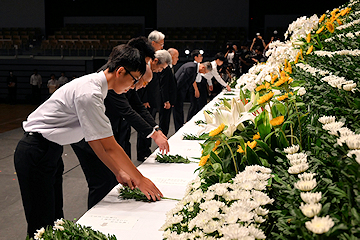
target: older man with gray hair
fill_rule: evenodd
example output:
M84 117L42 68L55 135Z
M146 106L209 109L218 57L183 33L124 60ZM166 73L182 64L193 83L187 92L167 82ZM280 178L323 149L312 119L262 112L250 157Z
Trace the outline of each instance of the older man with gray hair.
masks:
M148 35L148 39L151 44L154 48L155 52L156 51L163 49L164 45L164 41L165 35L162 33L156 30L154 30Z

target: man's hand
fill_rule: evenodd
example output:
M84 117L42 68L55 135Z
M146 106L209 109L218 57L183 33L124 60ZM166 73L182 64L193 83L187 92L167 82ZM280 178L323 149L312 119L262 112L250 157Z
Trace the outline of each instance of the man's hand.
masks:
M199 98L200 97L200 93L198 89L195 89L195 98Z
M132 180L128 174L122 170L119 170L118 174L116 174L116 178L118 182L124 186L128 186L132 189L133 189L137 186L136 185Z
M142 104L146 107L144 108L150 108L150 106L149 102L147 102L145 103Z
M213 91L213 85L209 85L209 91Z
M165 102L164 105L165 110L166 109L170 109L171 107L170 102Z
M155 131L151 136L152 140L153 138L156 144L157 144L159 148L161 153L163 154L165 153L166 155L169 151L169 146L167 138L162 132L161 130L157 130L159 131Z
M226 85L226 87L227 91L231 91L231 89L229 85Z
M163 195L160 191L151 180L143 176L142 177L142 178L137 180L136 185L145 195L150 201L152 199L153 201L160 200Z

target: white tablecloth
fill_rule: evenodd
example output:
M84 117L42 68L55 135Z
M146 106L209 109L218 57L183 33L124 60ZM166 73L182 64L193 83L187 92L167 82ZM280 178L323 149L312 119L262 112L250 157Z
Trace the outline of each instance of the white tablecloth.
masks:
M172 200L163 200L149 203L131 200L120 200L118 197L117 187L115 187L105 198L81 217L77 223L87 226L89 226L106 234L110 233L116 235L117 239L136 240L150 239L158 240L162 239L162 232L158 230L165 222L166 216L165 214L175 206L178 201ZM158 152L158 148L145 162L138 167L139 171L145 176L152 180L162 193L166 197L181 199L184 195L187 183L194 179L197 174L193 172L199 167L197 163L184 164L168 163L159 163L154 160ZM181 140L184 133L195 135L201 128L194 123L198 120L204 120L203 110L215 108L215 102L219 102L219 98L231 98L239 95L237 90L233 90L236 95L226 95L222 92L210 102L197 114L169 139L170 150L169 154L173 155L178 154L193 161L199 161L192 158L199 158L201 155L201 141L191 140Z

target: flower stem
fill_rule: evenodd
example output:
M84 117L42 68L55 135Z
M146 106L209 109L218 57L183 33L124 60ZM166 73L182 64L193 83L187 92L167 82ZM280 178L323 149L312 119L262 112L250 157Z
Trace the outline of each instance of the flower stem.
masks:
M173 200L178 201L182 201L179 199L172 198L164 197L160 197L163 199Z
M296 105L296 102L294 102L295 109L297 113L297 115L299 126L299 136L300 140L299 145L301 150L302 148L302 144L301 146L302 140L302 132L300 119L299 114L300 116L298 109Z
M228 145L227 141L224 141L225 145L228 147L232 157L235 169L235 172L238 173L238 171L236 161L233 153L230 146Z

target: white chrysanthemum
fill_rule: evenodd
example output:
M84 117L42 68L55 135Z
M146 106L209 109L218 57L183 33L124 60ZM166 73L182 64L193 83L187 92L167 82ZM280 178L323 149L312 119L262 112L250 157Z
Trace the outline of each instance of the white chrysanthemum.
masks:
M306 89L304 87L300 87L297 92L298 97L299 96L302 96L306 94Z
M254 221L259 224L260 224L266 221L267 220L263 218L263 217L255 215L254 217Z
M232 190L234 191L230 191L227 193L222 195L222 196L226 201L241 200L249 199L251 196L250 191L242 190Z
M293 145L284 149L284 152L288 154L293 154L297 152L298 152L299 149L299 145Z
M338 130L340 134L341 137L346 136L354 135L355 133L348 128L347 127L343 127Z
M310 166L306 163L302 163L302 164L295 165L290 167L288 170L289 173L292 174L298 174L306 171L309 167Z
M334 122L336 121L335 116L323 116L319 118L318 121L323 124L335 123Z
M316 180L317 179L313 179L309 181L303 181L301 180L297 182L294 184L295 188L296 188L302 191L309 191L313 190L316 186L317 185Z
M57 225L53 226L53 228L54 232L56 230L64 231L64 227L60 225Z
M307 181L309 181L313 179L313 177L317 174L315 173L302 173L304 174L299 174L298 176L300 180Z
M36 230L36 234L35 232L34 237L35 240L39 240L42 239L42 235L45 233L45 229L43 226L40 230Z
M303 159L305 158L306 160L307 156L305 153L295 153L293 154L287 154L286 156L290 161L293 160L298 160Z
M63 221L63 219L59 219L55 221L54 224L55 225L62 225L66 222Z
M248 229L250 233L250 235L254 236L257 239L266 239L266 237L264 233L261 229L259 229L252 225L251 225L247 227L249 228Z
M226 238L224 239L241 239L249 235L249 231L248 228L241 226L237 224L231 224L222 227L219 232Z
M301 158L303 159L290 160L290 165L293 166L297 165L306 164L307 162L307 158Z
M315 216L311 221L305 222L305 225L308 230L317 234L322 234L328 232L334 225L334 223L332 219L328 216L324 217L319 217Z
M215 192L213 191L207 191L204 195L204 199L207 201L209 201L215 198Z
M348 137L345 141L350 150L360 149L360 135L358 134L354 135L352 135L348 136Z
M307 203L305 204L302 202L300 207L299 207L303 214L307 217L311 218L318 214L321 210L322 206L320 203Z
M271 204L275 201L272 199L266 194L262 192L258 191L253 191L251 192L252 194L253 200L261 205L264 205Z
M352 155L355 155L355 159L360 165L360 150L353 150L349 151L347 155L348 157L352 157Z
M226 203L214 200L210 200L212 201L208 201L200 204L200 209L207 210L205 211L212 212L219 212L220 208L224 207Z
M246 172L250 171L251 172L256 172L260 171L262 173L269 174L273 171L271 169L263 166L256 165L252 165L250 166L246 166L245 169Z
M302 200L307 203L317 203L321 200L322 194L321 192L312 193L310 192L301 192L300 195Z
M323 125L323 129L327 130L331 130L336 129L336 131L340 129L345 124L342 122L331 122L333 123L328 123Z
M254 210L257 215L264 216L268 214L269 212L269 210L268 209L264 209L264 208L259 207Z
M214 232L220 229L222 225L222 223L220 221L216 220L210 220L206 223L208 224L203 225L202 228L203 232L209 234Z
M265 190L268 184L268 182L266 181L255 181L253 187L254 190L262 191Z

